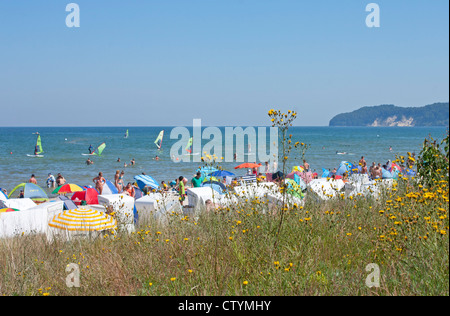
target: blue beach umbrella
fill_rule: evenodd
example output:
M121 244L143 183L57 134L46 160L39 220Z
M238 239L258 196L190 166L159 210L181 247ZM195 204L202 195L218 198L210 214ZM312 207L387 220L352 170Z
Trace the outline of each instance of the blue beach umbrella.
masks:
M146 186L148 186L156 190L159 188L159 184L158 183L155 179L148 175L138 175L134 177L134 178L138 186L141 190Z
M214 172L213 172L208 175L210 176L219 177L232 176L236 175L228 171L223 170L219 170Z
M322 168L323 171L322 178L326 178L329 177L330 173L330 171L328 169Z
M200 172L202 178L206 178L207 175L213 172L215 172L219 170L213 167L206 166L204 167L200 168L195 172Z
M108 180L107 179L103 187L102 195L107 195L118 194L118 190L112 182Z

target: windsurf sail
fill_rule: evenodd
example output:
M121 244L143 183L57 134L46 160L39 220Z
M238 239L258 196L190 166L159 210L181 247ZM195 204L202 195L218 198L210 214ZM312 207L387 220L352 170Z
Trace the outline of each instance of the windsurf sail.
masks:
M35 155L39 155L43 153L43 149L41 139L41 137L38 133L38 135L35 148Z
M91 154L94 155L100 156L105 148L107 146L105 145L107 144L103 143Z
M129 134L128 128L125 133L125 134L124 138L128 138Z
M161 149L162 145L162 142L164 134L164 130L162 130L159 134L157 138L154 143L155 143L158 149Z
M186 146L185 150L190 154L192 153L193 139L192 137L191 137L188 142L187 146Z

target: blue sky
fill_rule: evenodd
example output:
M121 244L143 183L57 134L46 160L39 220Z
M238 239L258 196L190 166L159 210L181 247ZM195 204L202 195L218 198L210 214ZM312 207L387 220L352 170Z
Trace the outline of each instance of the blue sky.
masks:
M334 0L300 1L296 0L152 0L109 1L90 0L1 0L0 5L0 103L3 126L105 126L192 125L192 118L201 118L203 125L254 126L269 125L267 111L271 108L286 110L293 109L300 113L295 125L308 126L324 126L336 114L352 111L367 105L392 104L400 106L419 106L449 100L449 2L444 0L420 1L386 0L382 1ZM368 13L364 8L371 2L378 3L381 11L381 28L368 28L364 22ZM76 2L80 8L80 28L66 28L66 4Z

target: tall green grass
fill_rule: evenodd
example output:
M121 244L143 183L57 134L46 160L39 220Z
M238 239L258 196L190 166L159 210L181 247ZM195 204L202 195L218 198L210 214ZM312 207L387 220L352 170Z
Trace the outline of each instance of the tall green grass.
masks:
M398 184L378 198L344 197L319 202L310 195L303 207L292 207L285 211L281 231L279 227L281 210L269 210L267 204L259 199L250 200L218 210L200 213L198 218L173 214L165 226L153 221L141 227L133 234L107 234L94 240L47 241L44 235L26 236L0 241L0 295L177 295L198 296L249 295L253 296L342 295L449 295L448 184L444 183L425 190L410 180L400 180ZM80 266L80 288L66 287L66 267L70 262ZM380 266L380 287L369 288L365 283L369 273L365 269L370 262Z

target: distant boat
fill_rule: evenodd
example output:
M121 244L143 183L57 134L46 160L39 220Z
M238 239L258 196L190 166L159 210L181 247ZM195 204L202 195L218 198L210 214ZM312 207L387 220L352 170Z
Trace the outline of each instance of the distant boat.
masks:
M97 149L93 152L89 154L81 154L84 156L101 156L102 153L106 146L105 142L104 144L103 142Z
M162 130L159 134L157 138L154 143L155 143L155 144L159 150L161 149L162 145L163 138L164 134L164 130Z
M129 133L128 128L125 133L124 138L128 138L129 137Z
M36 142L34 153L35 154L31 155L27 154L28 157L41 158L45 156L40 154L44 153L43 152L43 149L42 144L41 137L39 133L32 133L38 135Z

